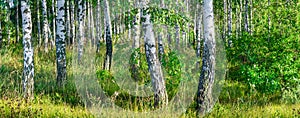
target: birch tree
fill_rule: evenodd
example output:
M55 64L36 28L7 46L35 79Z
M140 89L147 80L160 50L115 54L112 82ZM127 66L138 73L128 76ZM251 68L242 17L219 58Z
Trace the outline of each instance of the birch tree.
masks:
M65 0L57 0L57 7L58 13L56 19L56 27L57 25L56 34L56 54L57 72L57 82L58 86L62 87L64 86L64 82L66 78L66 50L65 52L66 45L65 36L66 32L65 27Z
M213 85L214 81L215 73L215 38L214 23L213 4L213 0L204 0L203 3L203 14L204 34L204 50L202 58L202 67L201 74L199 80L198 90L197 95L197 111L199 115L204 115L204 113L211 110L213 105L212 90Z
M153 25L150 20L151 17L149 12L147 10L148 6L148 2L145 1L147 0L142 0L141 4L142 6L142 11L143 15L142 18L146 19L142 22L144 33L144 37L145 49L146 57L148 65L148 70L149 70L153 88L154 92L154 105L155 107L159 107L161 105L167 105L168 101L168 98L165 85L165 79L164 81L161 65L157 57L156 53L155 38L154 39Z
M53 35L53 39L51 39L50 43L51 41L51 50L54 46L54 42L56 41L54 41L56 34L56 25L55 21L56 15L55 4L56 6L56 0L52 0L52 11L53 17L52 22L52 26L53 30L52 28Z
M21 7L22 21L23 39L23 46L24 61L23 66L24 66L23 70L23 74L22 85L24 98L28 99L32 99L33 98L34 82L34 55L32 41L31 43L32 37L32 25L31 12L30 7L29 0L21 0Z
M71 28L70 15L70 1L68 0L64 1L66 2L66 8L65 6L66 10L66 18L65 22L66 28L66 35L67 39L66 37L66 42L69 46L71 43L71 30L70 26Z
M224 21L223 26L223 35L222 33L223 37L223 40L226 40L227 36L226 38L227 27L226 29L227 17L227 0L223 0L224 8L224 19L223 23Z
M97 25L96 29L97 31L96 35L97 41L96 39L97 47L96 52L98 53L100 50L100 44L102 32L101 29L102 25L101 27L101 4L100 0L97 0L97 14L96 27Z
M70 27L71 33L70 31L71 35L70 33L71 38L70 38L72 41L71 40L72 44L75 44L75 9L74 0L71 0L70 7L70 23L71 21Z
M133 26L133 48L135 49L139 48L140 44L139 45L140 31L140 24L141 20L140 22L141 12L139 0L136 0L135 3L135 9L136 7L138 11L137 13L134 17Z
M85 6L84 8L85 2L82 0L78 0L78 16L77 14L78 18L78 61L79 63L83 54L83 44L85 39L84 36L84 24L85 10Z
M244 25L245 31L249 33L249 19L248 6L248 0L245 0L245 13L244 18L245 18L244 22L245 24Z
M37 0L37 7L36 5L37 9L37 23L38 33L37 35L38 37L37 36L39 45L40 47L42 43L41 32L41 28L40 15L40 0Z
M228 12L227 16L228 20L228 34L227 32L228 37L230 37L232 33L232 4L231 6L232 2L231 0L228 0ZM232 41L228 39L228 46L230 46Z
M11 9L13 6L13 1L9 0L5 1L7 2L6 9L7 10L6 19L7 24L6 25L7 28L6 29L7 41L9 45L11 41L10 35L11 33L10 29L11 31L11 29L8 23L11 22L10 15L11 17Z
M18 44L19 40L19 1L15 1L17 2L16 5L16 41ZM1 48L1 43L0 46ZM1 27L1 24L0 26ZM0 29L1 29L2 28L0 28ZM1 39L0 38L0 40L1 40Z
M47 2L46 0L42 0L42 8L43 22L43 32L44 46L46 54L48 51L48 43L49 45L48 40L48 26L49 28L48 24L47 9Z
M111 26L110 13L109 8L109 4L107 0L104 0L104 14L105 28L105 32L106 48L106 54L104 62L104 64L103 68L106 70L110 70L111 66L112 58L112 52L113 50L112 45L112 41Z

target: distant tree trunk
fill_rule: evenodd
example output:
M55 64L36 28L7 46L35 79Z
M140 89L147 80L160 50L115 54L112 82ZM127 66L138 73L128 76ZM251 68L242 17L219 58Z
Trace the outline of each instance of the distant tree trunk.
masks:
M180 28L178 23L176 23L175 28L175 47L178 51L179 48L180 38Z
M95 28L94 23L94 19L93 15L94 17L93 12L92 2L89 4L91 4L90 7L90 23L92 27L90 29L91 37L91 41L92 43L91 44L93 48L95 45L95 37L94 26Z
M248 19L249 21L248 8L248 0L245 0L245 17L244 15L245 19L244 21L245 25L244 23L245 27L244 25L245 28L245 31L249 33L249 23Z
M239 12L239 25L238 23L239 27L239 37L241 32L242 34L242 22L243 16L242 18L243 9L243 5L241 4L243 4L242 0L240 1Z
M40 8L39 10L40 6L40 0L37 0L37 7L36 5L37 11L37 24L38 32L37 37L38 35L37 39L38 37L38 45L39 43L38 47L39 47L42 45L41 30L40 14Z
M139 43L140 35L140 24L141 20L140 22L141 13L140 4L137 0L135 3L135 9L136 7L138 11L137 13L134 17L133 26L133 48L136 49L140 47L140 41Z
M42 0L42 9L43 13L42 11L43 17L43 32L44 46L46 54L48 51L48 43L49 45L48 41L49 43L48 38L48 26L49 28L48 24L47 11L47 2L46 0Z
M16 42L19 43L19 1L17 1L16 5L17 3L16 8ZM1 48L1 43L0 46ZM1 27L1 24L0 26ZM1 31L1 28L0 29ZM1 40L1 39L0 38L0 40Z
M252 21L253 17L253 2L254 1L250 0L250 18L249 16L250 22L250 27L249 31L252 36L253 25L254 27L253 23L253 19Z
M156 50L154 34L153 30L153 26L150 20L150 14L146 11L148 3L144 0L140 3L142 3L142 13L144 14L146 14L141 17L145 19L143 23L144 34L145 48L146 57L148 64L148 69L150 73L151 81L152 79L152 84L154 92L154 101L155 101L154 105L155 107L159 107L161 105L167 105L168 101L168 98L165 85L165 81L163 77L163 73L162 70L161 65L156 55Z
M201 15L202 11L202 4L200 8L198 4L197 6L197 13L198 17L197 17L196 32L196 39L197 43L196 46L197 46L196 50L196 54L199 59L200 59L201 53L201 48L200 50L201 46L201 42L202 38L201 40L202 30L202 13Z
M84 43L83 45L85 39L84 36L84 24L85 10L84 3L86 3L82 0L78 0L78 16L77 14L78 18L78 34L79 32L78 37L78 61L79 63L83 54L83 47Z
M224 19L223 23L224 21L223 26L223 35L222 33L223 37L224 42L227 38L227 30L226 26L227 22L227 0L225 0L223 1L224 7Z
M215 51L216 53L215 44L215 38L214 23L213 4L213 0L204 0L203 16L204 32L204 50L202 58L202 68L199 83L197 95L197 111L199 115L204 115L204 113L209 111L212 109L213 103L212 89L214 81L215 73Z
M111 68L112 56L113 49L112 46L111 25L110 15L109 8L109 4L107 0L104 0L104 13L105 27L105 31L106 47L106 55L105 57L103 69L108 70L112 69Z
M32 25L30 5L29 0L21 0L21 6L22 20L23 38L23 42L24 50L23 48L24 59L23 63L24 61L23 67L24 65L23 74L22 84L23 90L23 97L27 99L33 99L34 81L34 57L33 46L31 41L32 37Z
M160 0L160 6L161 8L165 8L165 5L164 0Z
M11 10L10 10L13 5L13 3L9 0L7 0L7 6L6 7L7 11L6 18L6 22L12 22L10 20ZM8 25L6 25L7 29L6 27L7 41L9 45L11 41L10 34L10 26Z
M100 43L102 35L101 37L102 33L101 28L101 1L99 0L97 0L97 14L96 12L97 16L96 24L97 28L96 26L97 34L97 42L96 40L97 44L97 48L96 52L99 53L100 49Z
M232 4L231 6L232 2L231 0L228 0L228 18L227 16L228 20L228 35L227 33L228 37L231 37L232 31ZM228 40L228 46L230 46L232 41L229 39Z
M91 14L90 10L91 12L91 7L90 2L87 1L87 10L86 8L87 12L87 23L86 21L88 29L86 31L87 35L88 39L87 37L88 41L86 42L90 42L88 43L92 44L92 37L91 30L92 32L91 28L92 30L91 21Z
M164 49L162 37L162 33L160 31L158 34L158 44L159 54L158 52L159 56L159 60L162 61L164 52Z
M66 43L65 38L66 40L65 33L66 35L65 20L65 0L57 0L57 7L58 13L56 19L56 25L57 27L56 32L57 30L56 37L56 54L57 72L57 83L59 87L64 87L66 78L66 73L67 75L66 68L66 53L65 49Z
M66 28L66 43L69 45L71 45L71 30L70 26L71 28L70 15L70 5L69 0L64 1L66 2L66 8L65 6L66 10L66 18L65 22Z
M71 32L70 37L71 35L70 39L72 44L75 44L75 28L76 30L75 25L75 5L73 0L71 0L70 7L70 23L71 21L70 26L70 31L71 29L70 34Z
M55 44L55 40L54 42L55 39L56 33L56 25L55 21L56 15L55 4L56 6L56 0L52 0L52 11L53 17L52 22L52 26L53 30L52 28L53 35L53 39L51 39L50 43L51 41L51 48L52 50Z
M268 42L270 42L270 28L271 26L270 13L269 14L270 10L267 11L269 11L268 14ZM270 5L270 0L268 0L268 8Z

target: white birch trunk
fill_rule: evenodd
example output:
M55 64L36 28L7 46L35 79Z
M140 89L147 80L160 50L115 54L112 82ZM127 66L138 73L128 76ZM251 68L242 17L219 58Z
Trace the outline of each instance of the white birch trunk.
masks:
M84 35L84 24L85 10L85 6L84 8L85 2L82 0L78 0L78 61L79 63L83 54L83 47L85 38Z
M19 43L19 1L17 1L16 5L17 3L16 8L16 42ZM1 43L0 46L1 48ZM0 26L1 27L1 24ZM1 31L1 28L0 29ZM1 40L1 39L0 38L0 40Z
M66 28L66 43L69 45L71 45L71 30L70 26L71 28L70 15L70 4L69 0L66 0L66 8L65 6L66 10L66 18L65 22Z
M52 26L53 30L52 28L53 35L53 39L51 39L50 43L51 41L51 48L52 50L55 44L55 40L54 42L56 34L56 25L55 21L56 15L55 4L56 6L56 0L52 0L52 13L54 17L53 16L52 23L53 23Z
M65 0L57 0L57 8L58 12L56 19L56 27L57 25L56 34L56 55L57 73L57 83L59 87L64 87L66 78L66 73L67 75L66 68L66 50L65 52L66 44L66 40L65 42L66 37L65 19Z
M213 4L213 0L204 0L203 14L204 34L204 50L202 58L202 67L201 74L199 79L199 83L197 95L197 106L198 114L200 115L204 115L204 113L211 111L213 104L212 91L214 81L215 73L215 51L216 53L215 45L216 47L215 38L214 23Z
M100 50L100 44L102 32L101 29L102 25L101 27L101 5L100 0L97 0L97 14L96 12L97 16L96 14L97 18L96 23L97 28L96 26L97 33L96 34L97 40L96 41L97 45L97 49L96 52L98 53Z
M46 0L42 0L42 8L43 22L43 32L44 46L46 54L48 51L49 40L48 39L48 26L49 28L48 24L47 9L47 2Z
M167 105L168 101L168 98L166 89L165 85L165 81L163 77L163 74L160 62L159 61L156 54L156 50L154 34L153 30L153 26L150 20L150 14L146 10L148 6L148 3L145 1L147 0L143 0L141 3L142 7L142 13L145 14L145 15L141 17L145 19L143 23L142 22L144 33L144 37L145 47L146 57L148 64L148 70L149 70L153 88L154 92L154 106L156 107Z
M141 15L140 3L137 1L135 3L135 8L137 8L138 12L135 16L134 18L133 25L133 33L132 31L133 35L133 48L136 49L140 47L140 40L139 42L140 36L140 25L141 19L140 21Z
M111 23L110 16L109 5L108 0L104 0L104 13L105 29L105 37L104 37L106 41L106 53L105 60L104 64L103 69L108 70L110 70L111 69L112 55L113 50L112 45L112 38Z
M70 31L71 35L70 33L71 38L70 39L72 44L74 45L75 43L75 35L76 37L75 32L75 28L76 30L75 25L75 5L73 0L72 0L70 6L70 10L71 8L70 13L70 23L71 21L70 27L71 33Z
M32 27L31 12L29 4L29 0L21 0L21 7L22 21L23 39L23 45L24 47L23 52L24 56L23 67L24 65L23 74L22 85L24 98L29 99L33 99L34 81L34 57L33 46L31 41L32 37Z

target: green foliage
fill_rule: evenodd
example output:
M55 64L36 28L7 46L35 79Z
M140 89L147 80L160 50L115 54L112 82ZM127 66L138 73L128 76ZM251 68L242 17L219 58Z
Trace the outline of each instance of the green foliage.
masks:
M166 71L165 79L166 81L166 87L169 97L171 98L176 95L177 91L178 91L178 87L180 83L182 80L182 65L177 55L174 51L170 51L169 53L165 53L163 56L162 61L162 65L164 69L164 71Z
M247 84L249 90L271 95L272 94L281 94L282 100L287 102L288 101L294 103L298 100L300 96L299 92L300 76L300 61L299 52L300 48L299 27L299 12L300 8L299 3L293 3L296 1L291 1L288 3L284 3L271 1L270 5L267 3L257 5L255 1L253 7L261 12L255 12L252 24L254 28L251 35L246 32L240 32L231 36L228 40L231 40L233 45L231 47L227 47L227 54L229 62L229 73L228 75L229 79L241 82ZM270 19L270 26L269 23L269 17Z
M299 64L300 60L299 53L299 43L300 39L293 36L287 37L288 38L281 37L281 40L277 40L277 37L269 37L271 38L270 42L267 41L267 37L263 34L258 36L252 36L245 34L241 38L237 39L232 39L233 43L233 47L227 48L227 55L229 55L229 59L231 64L231 69L230 75L231 79L240 81L244 82L248 84L250 89L254 88L260 92L267 93L273 93L282 92L287 90L291 90L299 85L300 80L300 75ZM264 38L258 38L260 37L266 37Z
M174 12L176 11L172 10L165 9L153 7L149 7L149 8L145 10L149 12L151 16L151 22L153 22L155 24L164 24L169 26L173 26L174 27L177 23L181 29L183 29L185 25L189 22L191 22L191 18L190 20L187 16L180 14ZM128 27L128 25L135 25L133 24L134 18L138 11L136 10L138 9L134 9L129 12L126 12L124 18L125 16L125 25L127 29Z
M141 53L140 48L138 48L134 50L131 56L129 63L131 67L129 69L130 73L131 71L131 76L134 80L140 84L144 84L148 83L149 85L151 78L150 80L150 75L148 71L148 65L146 59L146 55L143 53Z
M98 81L101 87L106 95L111 96L116 92L120 90L119 86L118 85L115 81L113 76L109 71L103 70L99 70L98 69L97 74Z

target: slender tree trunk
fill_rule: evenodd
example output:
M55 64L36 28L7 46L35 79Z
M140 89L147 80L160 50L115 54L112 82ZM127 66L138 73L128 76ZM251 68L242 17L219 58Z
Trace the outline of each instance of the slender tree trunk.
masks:
M16 3L16 42L19 43L19 1L17 1L17 3ZM1 44L0 44L0 47L1 47ZM0 26L0 27L2 27ZM0 29L2 29L0 28ZM1 39L0 39L1 40Z
M141 17L145 19L143 23L142 22L144 33L145 48L147 63L148 61L148 69L150 73L151 81L152 79L152 84L154 92L154 106L157 107L161 106L162 105L167 105L168 101L168 98L165 85L165 79L164 81L161 65L156 55L156 50L154 34L153 30L153 26L150 20L150 14L146 10L148 7L148 3L144 0L140 3L142 3L142 13L144 14L146 14Z
M6 10L7 8L6 21L7 23L12 22L10 20L11 10L10 10L12 5L14 4L10 2L12 1L8 0L6 1L7 3ZM6 25L7 29L6 27L7 41L9 45L11 41L10 34L10 29L9 25Z
M71 45L71 30L70 26L71 28L70 15L70 4L69 0L66 0L66 8L65 6L66 10L66 22L65 20L66 24L66 41L69 46Z
M268 42L270 42L270 31L271 23L270 14L270 10L267 11L269 11L268 14ZM268 0L268 8L270 5L270 0Z
M215 51L216 53L215 44L215 38L214 23L213 4L213 0L204 0L203 14L204 34L204 50L202 60L202 68L199 83L197 95L197 110L199 115L204 115L204 114L212 109L213 103L212 89L214 81L215 73Z
M162 35L163 35L162 32L159 32L158 35L158 47L159 51L158 55L159 53L158 57L159 55L159 60L162 61L164 52L164 48L163 44Z
M240 24L239 26L240 23L239 22L240 17L239 16L239 8L240 10L239 3L236 8L235 14L236 12L235 16L236 16L235 26L236 30L235 31L236 35L236 39L238 39L239 35L240 31L239 33L240 26L239 28ZM238 3L238 0L235 0L236 3Z
M85 9L85 2L82 0L78 0L78 16L77 14L78 18L78 33L79 31L78 36L78 62L82 61L81 60L81 58L83 54L83 49L85 37L84 36L84 25Z
M111 23L110 16L109 5L108 0L104 0L104 12L105 28L105 32L106 48L106 53L105 60L104 64L103 69L108 70L110 70L111 69L112 55L113 50L112 45Z
M244 15L245 19L244 24L245 22L244 26L245 24L244 28L245 26L245 31L249 33L249 19L248 6L248 0L245 0L245 17Z
M87 1L87 10L86 8L87 12L87 23L88 29L86 30L87 32L88 37L87 35L88 39L87 37L88 41L86 42L89 42L91 45L92 43L92 39L91 28L92 30L91 21L91 14L90 10L91 12L91 7L90 2Z
M176 23L175 28L175 47L178 51L179 48L180 38L180 28L178 24L179 23Z
M94 19L93 15L94 17L93 12L93 8L91 4L90 7L90 22L91 26L92 26L90 30L91 36L92 47L96 46L95 45L95 38L94 25Z
M136 49L140 47L140 40L139 42L140 36L140 24L141 20L140 22L141 14L140 4L137 0L135 3L135 9L136 7L138 11L137 13L134 17L133 26L133 48Z
M51 41L51 48L52 50L55 44L55 40L54 42L55 39L56 33L56 25L55 21L56 15L55 4L56 6L56 0L52 0L52 11L53 17L52 22L52 26L53 30L52 28L53 35L53 39L51 39L50 43Z
M101 26L102 28L101 23L101 5L100 0L97 0L97 14L96 12L97 16L96 24L97 28L96 26L97 34L97 42L96 40L97 44L97 48L96 52L99 53L100 49L100 43L102 35Z
M49 43L48 38L48 26L49 28L48 24L47 11L47 2L46 0L42 0L42 7L43 21L43 32L44 46L46 54L48 51L48 43L49 45L48 41Z
M65 49L66 43L65 38L66 40L65 33L66 35L65 20L65 0L57 0L57 7L58 13L56 19L56 27L57 25L56 34L56 54L57 72L57 83L59 87L64 87L66 78L66 73L67 75L66 68L66 53Z
M37 36L38 40L38 45L39 43L38 47L40 47L42 44L41 29L41 24L40 20L41 22L40 17L40 8L39 10L40 6L40 0L37 0L37 7L36 5L37 11L37 24L38 32Z
M71 35L70 39L72 44L75 44L75 35L76 37L75 32L75 28L76 30L75 25L75 5L73 0L71 0L70 9L70 23L71 21L70 26L70 31L71 29L70 34L71 32L70 37Z
M231 6L232 2L231 0L228 0L228 18L227 16L228 20L228 35L227 33L228 37L231 37L232 33L232 4ZM232 41L229 39L228 40L228 46L230 46Z
M250 22L249 26L250 25L249 31L252 36L253 24L253 19L252 21L253 17L253 0L250 0L250 17L249 18Z
M242 18L243 7L242 3L243 5L243 0L240 0L239 13L239 25L238 23L239 27L239 33L242 33L242 22L243 16ZM240 35L239 36L240 38Z
M200 3L196 2L196 9L194 15L194 38L192 44L194 46L196 46L196 42L198 34L197 35L198 32L198 28L197 30L198 26L198 22L199 14L198 16L199 8L199 4ZM197 51L196 49L196 53L197 55Z
M24 62L23 67L24 65L23 74L22 84L23 90L23 97L27 99L33 99L34 81L34 57L33 46L31 41L32 37L32 26L31 13L29 0L21 0L21 6L22 20L23 38L23 44L24 48L23 50L24 58Z
M202 11L202 6L201 8L202 4L199 8L199 6L198 4L199 9L198 7L197 13L198 17L197 16L197 21L196 36L197 46L196 50L196 54L199 59L201 55L201 48L200 50L201 46L201 42L202 38L201 39L202 31L202 13L201 15Z
M223 40L225 41L227 38L227 30L226 26L227 22L227 0L225 0L223 1L224 7L224 17L223 30Z

